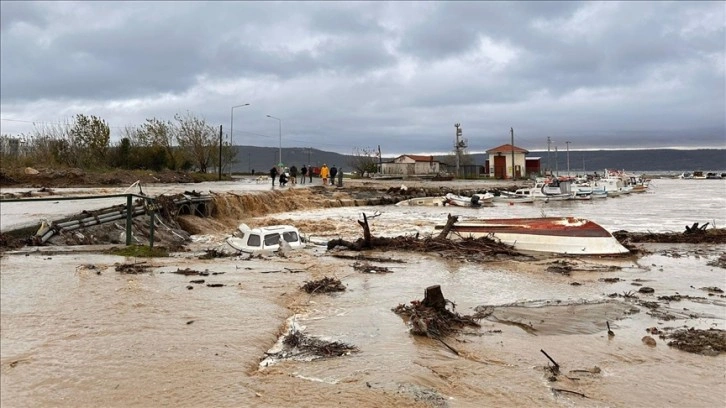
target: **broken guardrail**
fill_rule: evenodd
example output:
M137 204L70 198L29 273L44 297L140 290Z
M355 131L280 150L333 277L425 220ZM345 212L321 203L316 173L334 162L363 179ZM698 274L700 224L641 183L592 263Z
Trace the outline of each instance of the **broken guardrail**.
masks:
M85 227L126 219L125 232L126 240L125 244L130 246L132 237L131 231L133 217L149 213L150 218L149 233L150 246L153 247L154 243L155 216L158 209L158 204L155 197L131 193L118 194L65 197L54 196L38 198L22 199L1 199L0 203L21 202L89 200L115 198L126 198L126 206L115 206L120 208L105 209L99 214L90 215L84 218L47 224L43 223L33 239L38 243L44 243L56 233L75 230ZM196 205L212 200L208 197L201 197L197 194L183 199L174 200L174 204L181 206L191 206L195 208L192 212L199 213ZM133 205L134 197L142 200L140 204Z

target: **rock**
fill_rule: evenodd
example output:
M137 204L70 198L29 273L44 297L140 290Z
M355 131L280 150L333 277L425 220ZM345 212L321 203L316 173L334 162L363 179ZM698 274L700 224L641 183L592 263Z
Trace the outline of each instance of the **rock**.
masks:
M24 170L24 173L28 175L36 175L40 173L39 171L35 169L30 167L26 167Z
M654 293L654 289L650 287L644 286L642 287L640 287L638 291L639 293L643 293L647 294Z
M651 347L655 347L656 346L656 342L655 339L650 336L644 336L641 340L644 344Z

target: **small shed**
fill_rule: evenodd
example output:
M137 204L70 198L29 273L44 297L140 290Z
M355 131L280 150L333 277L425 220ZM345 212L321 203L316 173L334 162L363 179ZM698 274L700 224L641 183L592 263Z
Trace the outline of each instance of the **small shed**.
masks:
M525 166L525 175L529 176L533 174L539 175L541 171L541 157L526 157L525 160L526 165Z
M381 173L385 175L424 175L437 174L440 172L441 166L440 162L432 156L416 155L402 155L389 162L385 162L381 164Z
M489 168L489 174L498 179L508 179L514 177L523 178L523 171L526 167L526 154L529 153L528 150L509 144L505 144L488 150L486 152L488 156Z

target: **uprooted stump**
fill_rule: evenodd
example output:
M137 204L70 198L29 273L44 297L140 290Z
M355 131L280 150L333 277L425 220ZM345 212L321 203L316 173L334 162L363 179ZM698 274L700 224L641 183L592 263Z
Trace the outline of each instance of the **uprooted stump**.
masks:
M424 301L411 300L410 305L400 304L391 310L395 313L408 319L411 333L415 335L425 336L435 338L441 338L453 333L465 326L481 327L476 316L461 315L446 308L446 304L451 304L453 309L455 306L453 302L446 300L443 296L439 285L435 285L426 289Z
M334 292L345 291L345 287L340 280L327 277L318 280L312 281L306 281L304 285L300 288L309 294L316 293L325 293Z

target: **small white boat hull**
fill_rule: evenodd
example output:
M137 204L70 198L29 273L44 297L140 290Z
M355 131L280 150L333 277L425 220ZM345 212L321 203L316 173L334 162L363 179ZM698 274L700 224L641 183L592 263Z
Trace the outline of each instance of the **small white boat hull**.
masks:
M396 203L396 206L444 206L446 202L446 197L440 196L436 197L424 197L414 198Z
M445 197L446 203L451 206L470 207L479 207L485 204L491 204L495 195L489 193L483 194L475 194L471 197L463 196L456 195L451 193L447 193Z

